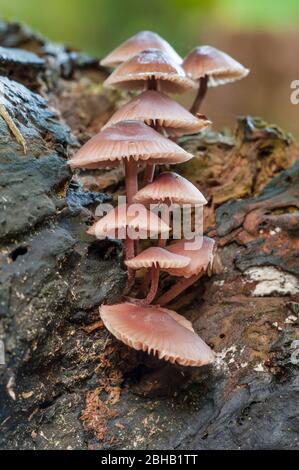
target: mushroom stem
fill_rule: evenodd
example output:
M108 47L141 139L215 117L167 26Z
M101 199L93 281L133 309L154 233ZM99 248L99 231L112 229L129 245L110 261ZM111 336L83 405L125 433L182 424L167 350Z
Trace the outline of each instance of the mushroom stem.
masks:
M162 237L162 234L161 234L158 241L158 246L162 248L166 248L165 247L167 244L168 239ZM170 207L172 203L170 198L166 198L164 201L165 204L169 207Z
M153 179L155 171L155 165L153 164L147 164L145 168L144 175L144 186L145 186L153 181Z
M205 96L207 92L208 84L208 77L206 74L205 76L200 78L198 90L197 94L193 103L190 109L190 111L193 115L197 114Z
M158 246L161 248L165 248L165 247L167 243L167 239L163 238L162 237L161 235L158 242Z
M128 158L130 159L125 160L126 185L127 201L128 205L132 204L133 200L133 197L136 193L138 189L137 178L137 164L132 158ZM125 243L125 259L127 260L133 258L135 255L135 241L126 236ZM135 278L135 271L129 268L128 269L128 277L127 290L131 288L134 282Z
M155 90L155 92L158 88L158 83L155 77L156 76L151 76L147 81L146 86L147 90Z
M124 242L125 250L125 259L128 260L134 258L135 252L134 247L134 243L131 243L132 240L127 236ZM128 267L128 271L131 271L130 267L129 269Z
M160 306L163 306L167 304L199 279L202 275L202 273L201 273L194 275L189 278L183 278L181 279L175 284L164 294L160 297L158 299L156 303Z
M128 237L127 236L124 242L125 250L125 258L126 260L131 259L133 258L135 254L134 249L134 240L132 240ZM135 279L135 270L128 268L128 274L127 285L124 293L128 293L132 287L134 283Z
M155 267L154 264L151 268L151 274L150 272L151 282L151 286L149 291L146 297L143 301L143 303L147 305L151 303L154 299L156 295L158 287L160 270L159 266Z
M147 271L144 276L140 289L140 293L141 295L148 290L148 287L151 275L151 272L147 270Z
M133 197L136 193L138 189L137 174L137 165L136 160L135 162L133 158L125 159L126 186L127 200L128 205L132 204L133 200Z
M145 186L153 181L153 179L155 171L155 165L149 164L147 164L145 168L144 175L144 180L143 185ZM146 89L149 90L157 90L158 88L158 83L154 76L151 76L146 82ZM155 130L155 126L150 126L153 127Z

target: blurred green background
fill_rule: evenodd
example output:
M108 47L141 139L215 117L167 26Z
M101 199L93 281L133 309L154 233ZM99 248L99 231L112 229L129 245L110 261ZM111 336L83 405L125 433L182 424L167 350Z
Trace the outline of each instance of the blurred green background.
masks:
M299 0L93 0L49 0L45 2L38 0L0 0L0 14L2 18L22 21L52 40L65 43L100 57L107 53L125 39L140 30L149 29L158 32L173 45L183 57L194 46L207 43L225 50L251 69L251 75L241 82L212 90L209 95L203 109L215 123L216 127L231 124L237 114L257 114L277 123L299 136L298 126L299 108L290 103L290 82L299 78ZM185 97L185 104L188 104L192 97Z
M45 2L38 0L0 0L0 10L3 16L9 18L15 18L26 23L55 41L62 41L95 54L100 55L105 53L125 38L142 29L152 29L163 35L183 54L201 38L201 29L208 27L256 28L275 29L279 30L298 25L299 17L299 0L145 0L49 0Z

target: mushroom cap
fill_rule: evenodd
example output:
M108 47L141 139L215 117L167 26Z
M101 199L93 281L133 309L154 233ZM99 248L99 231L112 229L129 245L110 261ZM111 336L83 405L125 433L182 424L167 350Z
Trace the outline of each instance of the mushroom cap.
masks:
M209 77L208 86L212 87L236 81L243 78L248 75L249 70L230 56L227 54L211 46L206 45L204 46L197 47L190 52L184 60L182 66L187 74L195 80L197 80L206 75Z
M146 49L136 55L132 58L118 66L110 76L105 80L104 85L127 90L135 90L144 89L147 80L155 78L158 82L161 91L172 93L182 93L197 86L195 82L190 78L186 74L182 67L168 55L158 49Z
M169 362L176 363L187 366L201 366L207 364L212 363L214 359L214 353L204 341L197 335L193 331L192 327L188 321L173 311L155 306L141 306L131 303L124 303L113 305L102 305L100 308L101 319L106 327L115 337L129 346L137 350L143 350Z
M125 264L130 268L137 270L142 268L159 267L163 270L169 268L183 268L187 266L190 262L190 258L178 254L172 253L165 249L160 247L151 247L146 249L139 254L135 257L131 259L126 261Z
M68 163L73 168L87 168L91 169L104 167L115 166L122 160L132 158L136 161L141 160L147 163L158 164L184 162L194 157L179 146L140 121L129 120L120 122L105 129L86 142L77 153Z
M115 208L91 226L86 232L90 235L96 236L99 238L107 237L112 238L124 238L119 234L124 232L125 228L129 229L140 235L137 238L144 238L149 233L152 235L156 235L161 234L168 235L170 229L168 225L154 213L147 210L142 204L134 204L130 205L122 204Z
M169 43L156 33L149 31L142 31L128 39L115 49L106 56L100 63L103 66L115 66L120 64L130 59L137 54L142 51L146 49L151 48L160 49L172 58L176 62L181 65L182 59L176 52Z
M186 249L185 243L189 243L193 240L181 240L168 247L167 246L167 250L173 253L188 257L192 260L190 262L185 268L173 269L168 269L167 272L174 276L181 276L187 278L205 271L213 260L214 252L215 241L208 237L204 236L203 239L201 248L194 250Z
M189 181L183 177L173 172L163 172L155 178L153 182L147 185L136 193L133 198L134 202L145 204L156 204L160 202L166 201L171 203L205 205L207 202L205 198L199 190Z
M200 132L212 123L203 115L194 116L179 104L164 94L153 90L148 90L135 97L114 113L103 129L121 121L128 120L135 120L142 121L151 126L153 125L161 127L166 131L167 135L173 137Z

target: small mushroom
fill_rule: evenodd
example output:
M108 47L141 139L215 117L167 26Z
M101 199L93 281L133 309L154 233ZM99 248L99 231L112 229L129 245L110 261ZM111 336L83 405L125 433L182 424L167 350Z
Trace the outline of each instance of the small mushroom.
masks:
M121 238L124 231L131 230L137 236L144 237L150 233L153 237L160 233L167 234L170 229L168 225L154 213L148 210L142 204L134 204L130 205L126 204L120 204L109 212L99 220L94 223L87 231L88 234L101 238L105 237L114 238Z
M100 308L100 315L103 322L106 327L116 338L134 349L145 351L156 356L160 359L186 366L202 366L213 362L215 357L213 352L209 347L199 336L194 333L192 326L185 318L173 311L155 306L143 306L132 303L124 303L113 305L102 305Z
M194 102L190 110L195 115L196 115L207 92L207 87L213 87L239 80L247 76L250 71L230 56L227 54L211 46L206 45L204 46L197 47L190 52L184 60L182 66L187 74L195 80L199 81L199 88Z
M142 122L134 120L126 120L118 123L106 128L86 142L72 159L68 163L73 168L102 168L114 166L124 161L126 168L126 179L128 203L131 203L136 190L137 182L137 162L144 162L166 164L182 163L192 158L193 156L177 145Z
M136 270L144 268L151 268L151 286L146 298L142 300L144 304L150 304L154 299L157 293L160 270L167 271L170 269L177 269L186 267L190 262L190 258L170 252L160 247L150 247L139 254L135 257L127 261L126 264L129 268Z
M92 225L87 231L88 234L100 238L106 237L113 238L123 238L125 235L125 255L126 261L134 257L134 239L128 236L128 231L134 232L135 239L141 238L150 233L152 237L162 233L165 237L169 232L169 226L154 213L146 210L144 206L137 204L133 204L130 206L126 204L122 204L113 209L106 215ZM132 286L135 276L135 270L132 270L129 266L128 275L128 289Z
M205 198L198 188L185 178L173 172L164 172L155 178L155 180L137 192L133 198L134 202L147 205L156 204L163 202L169 205L176 203L180 205L189 204L200 206L204 206L207 202ZM163 248L166 244L166 239L160 238L159 245Z
M173 253L188 257L190 258L190 262L186 267L177 269L171 268L167 270L168 274L178 277L184 277L181 279L157 300L157 304L162 306L168 303L180 294L200 278L212 263L215 251L215 240L205 236L202 239L202 246L198 249L186 248L187 244L192 243L192 240L181 240L166 248L172 253Z
M171 93L181 93L196 88L196 83L190 78L186 74L182 67L166 53L158 49L146 49L136 55L132 58L118 66L110 76L105 80L104 85L127 90L159 89L159 91L163 91Z
M162 133L166 133L168 137L175 137L199 132L208 127L212 123L203 115L193 116L190 112L164 94L153 90L148 90L135 97L114 113L103 129L121 121L128 120L135 120L142 121L146 124L158 130Z
M133 201L137 203L147 204L155 204L166 201L169 204L176 203L181 205L185 204L202 205L207 204L207 201L203 195L198 189L198 188L185 178L173 172L163 172L155 178L155 180L137 192L133 197Z
M128 39L115 49L111 52L100 62L102 66L116 66L130 59L137 54L142 51L149 48L153 48L161 50L172 58L176 62L181 65L182 59L176 52L169 43L156 33L151 31L142 31Z

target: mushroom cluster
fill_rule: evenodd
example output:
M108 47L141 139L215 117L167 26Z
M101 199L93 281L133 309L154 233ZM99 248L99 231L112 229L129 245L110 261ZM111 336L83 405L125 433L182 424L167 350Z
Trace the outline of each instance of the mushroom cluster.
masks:
M142 90L140 94L134 97L114 114L98 134L85 143L69 163L71 168L94 169L105 168L123 164L125 169L126 195L126 204L119 205L91 226L86 233L101 238L113 238L124 239L125 261L128 271L126 295L134 288L136 271L140 269L147 270L141 288L143 298L126 297L125 302L114 305L101 305L100 316L107 329L118 339L133 348L151 353L162 359L183 365L200 366L213 362L215 354L194 331L190 322L174 311L163 307L196 281L206 272L212 272L215 264L215 241L196 233L193 240L180 240L167 246L171 227L151 210L152 205L160 204L199 207L203 207L207 202L201 192L191 183L174 172L165 171L155 176L157 165L170 165L188 161L192 156L173 141L176 137L200 132L211 124L205 116L197 113L208 85L213 86L240 78L248 73L247 69L225 54L207 46L195 49L183 60L165 40L155 33L143 31L130 38L100 62L105 66L117 66L103 85L130 91ZM191 113L168 97L165 93L181 93L198 88L198 80L200 85ZM161 271L179 279L155 301L158 292L159 276ZM159 239L156 244L138 253L138 239L147 237ZM138 170L144 168L143 187L138 191Z

